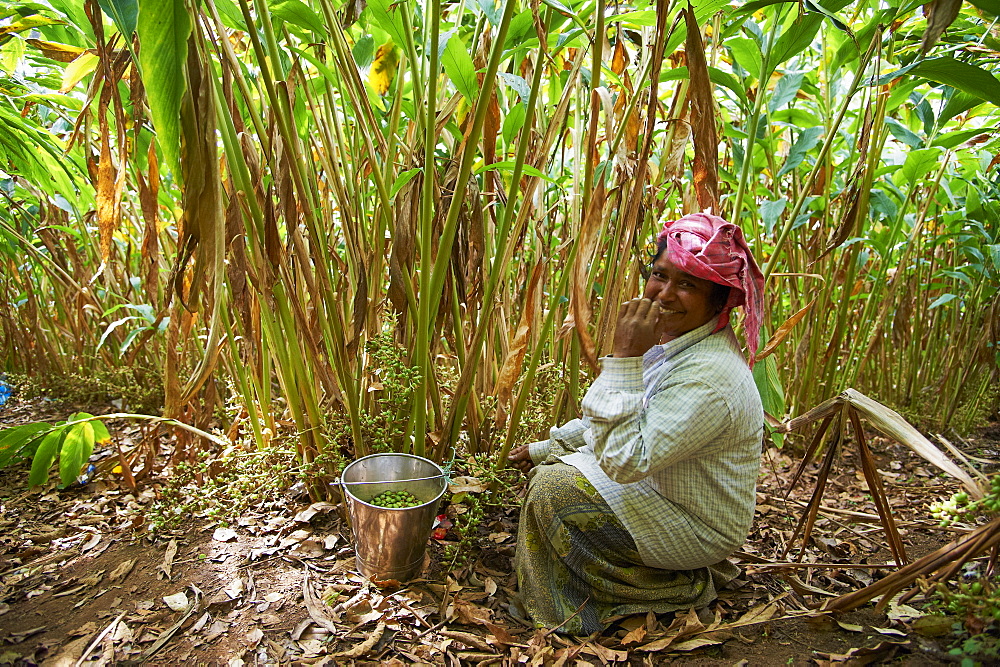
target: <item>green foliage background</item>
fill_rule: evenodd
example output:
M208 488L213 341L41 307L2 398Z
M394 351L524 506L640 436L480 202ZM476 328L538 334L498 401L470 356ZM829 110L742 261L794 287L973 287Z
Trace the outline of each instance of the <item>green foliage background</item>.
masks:
M691 103L700 94L688 66L683 3L493 0L371 2L207 0L0 1L0 362L5 370L42 376L99 375L117 367L161 368L165 415L204 425L213 408L234 395L246 413L239 425L264 449L278 431L293 429L305 463L334 445L354 455L386 447L365 437L373 414L393 425L392 446L439 458L457 444L499 457L526 434L518 428L540 371L563 378L551 395L549 423L576 415L580 392L594 372L585 361L610 345L617 304L635 293L659 222L699 208L693 184ZM946 30L916 2L701 2L691 6L704 38L717 138L693 137L717 154L720 213L741 224L769 278L768 336L778 343L754 374L774 417L798 414L851 385L932 428L964 431L997 409L1000 220L996 1L965 3ZM376 351L388 331L414 390L389 396Z

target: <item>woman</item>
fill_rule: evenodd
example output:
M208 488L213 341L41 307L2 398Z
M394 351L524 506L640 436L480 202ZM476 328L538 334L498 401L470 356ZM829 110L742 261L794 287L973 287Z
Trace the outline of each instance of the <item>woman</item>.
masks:
M739 228L714 215L699 213L666 223L658 238L658 249L642 297L621 305L611 357L602 359L602 371L582 401L583 417L551 430L550 439L512 449L510 461L530 476L528 492L521 515L515 560L523 606L537 623L570 634L591 634L621 615L704 607L715 598L717 589L735 577L739 570L725 559L744 542L753 516L764 417L759 395L729 322L731 308L743 305L751 365L756 352L761 318L763 279Z

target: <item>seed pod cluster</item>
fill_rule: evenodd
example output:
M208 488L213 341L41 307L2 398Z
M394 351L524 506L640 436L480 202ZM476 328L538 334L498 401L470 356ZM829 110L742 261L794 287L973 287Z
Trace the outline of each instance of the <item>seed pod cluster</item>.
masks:
M370 503L377 506L389 508L406 508L420 505L421 501L407 491L384 491L373 498Z

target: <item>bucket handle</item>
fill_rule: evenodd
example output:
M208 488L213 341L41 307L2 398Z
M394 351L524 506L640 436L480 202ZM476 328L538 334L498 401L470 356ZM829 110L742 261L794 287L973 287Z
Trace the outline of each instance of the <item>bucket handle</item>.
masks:
M403 482L426 481L441 478L447 479L446 473L442 473L437 475L426 477L406 479L388 480L364 481L356 481L350 482L344 481L340 478L335 479L330 485L356 485L381 484Z

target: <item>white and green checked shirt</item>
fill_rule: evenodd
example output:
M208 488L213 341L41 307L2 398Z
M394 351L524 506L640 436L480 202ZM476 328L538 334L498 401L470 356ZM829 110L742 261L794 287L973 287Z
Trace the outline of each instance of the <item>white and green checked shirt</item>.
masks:
M743 544L749 530L755 506L755 486L759 468L763 422L762 404L750 372L730 326L712 335L714 321L665 344L652 347L643 357L601 359L603 369L582 402L584 417L551 429L550 440L529 445L532 460L538 465L551 454L580 470L599 492L635 540L645 565L674 570L692 569L720 562Z

